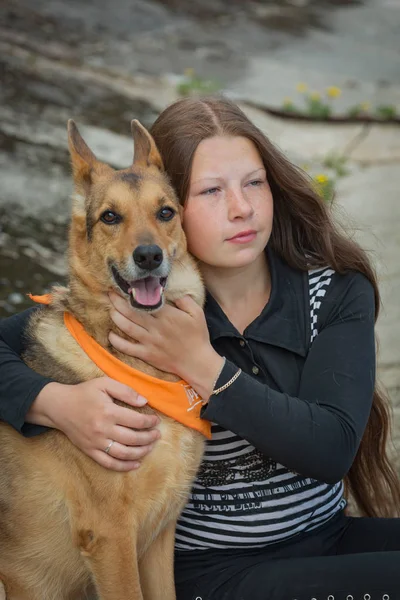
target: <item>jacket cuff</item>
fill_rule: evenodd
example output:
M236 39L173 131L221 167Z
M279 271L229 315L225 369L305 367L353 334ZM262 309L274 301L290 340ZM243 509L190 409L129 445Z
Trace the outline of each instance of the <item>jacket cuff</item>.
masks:
M54 380L40 376L40 379L34 382L23 402L19 407L18 411L14 415L10 414L7 420L10 425L25 436L30 437L47 430L50 428L30 423L26 423L25 418L28 411L38 395L47 384L53 382Z

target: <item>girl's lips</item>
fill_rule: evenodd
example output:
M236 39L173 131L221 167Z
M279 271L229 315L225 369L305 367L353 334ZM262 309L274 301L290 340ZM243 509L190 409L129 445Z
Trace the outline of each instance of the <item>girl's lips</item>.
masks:
M254 240L257 234L257 232L253 230L248 230L250 231L245 231L227 240L230 242L242 244L248 243Z

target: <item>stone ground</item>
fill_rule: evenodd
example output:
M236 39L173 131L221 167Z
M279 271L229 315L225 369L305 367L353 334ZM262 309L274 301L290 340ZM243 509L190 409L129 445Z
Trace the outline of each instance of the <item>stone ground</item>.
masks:
M0 202L0 315L7 315L25 306L24 291L39 291L65 275L65 245L70 185L65 121L73 116L99 157L119 167L129 164L132 152L128 121L136 117L149 126L161 109L177 97L176 85L186 67L194 68L201 76L216 79L228 95L238 100L249 115L292 160L321 173L323 159L332 152L347 156L348 175L337 182L336 216L366 246L377 267L383 298L383 308L377 329L380 341L379 375L389 390L395 413L398 466L400 470L400 270L398 264L400 245L400 211L398 199L400 184L400 129L399 125L325 124L297 122L272 117L261 108L279 108L285 96L295 97L295 85L301 80L317 91L336 84L344 91L335 104L338 112L357 102L400 104L400 72L399 49L400 3L396 0L258 0L246 3L235 0L167 0L163 1L121 0L112 4L106 0L35 0L3 0L0 9L0 62L3 85L0 90L1 177Z

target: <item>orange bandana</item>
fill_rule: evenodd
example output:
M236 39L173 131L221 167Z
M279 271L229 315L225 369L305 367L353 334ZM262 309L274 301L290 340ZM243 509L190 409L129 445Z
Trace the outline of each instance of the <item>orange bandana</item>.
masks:
M141 372L127 365L108 352L87 333L79 321L69 313L64 312L64 323L69 332L89 357L107 376L127 385L146 398L150 406L181 423L200 432L207 438L211 439L211 425L209 421L200 418L201 398L193 388L185 381L169 382L162 380ZM35 296L27 294L33 301L44 304L50 304L52 295Z

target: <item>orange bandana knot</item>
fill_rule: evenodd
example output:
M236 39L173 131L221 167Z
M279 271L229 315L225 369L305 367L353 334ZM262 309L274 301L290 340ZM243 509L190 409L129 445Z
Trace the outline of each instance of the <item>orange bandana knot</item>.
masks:
M190 385L183 380L172 382L165 381L141 372L127 365L112 355L92 338L85 330L79 321L70 313L64 312L64 323L69 332L91 360L108 376L130 387L147 399L150 406L181 423L200 432L209 439L211 438L211 423L199 416L202 404L202 399ZM51 304L51 294L40 296L27 295L35 302L45 304Z

